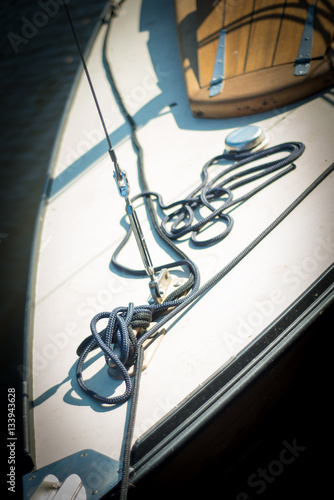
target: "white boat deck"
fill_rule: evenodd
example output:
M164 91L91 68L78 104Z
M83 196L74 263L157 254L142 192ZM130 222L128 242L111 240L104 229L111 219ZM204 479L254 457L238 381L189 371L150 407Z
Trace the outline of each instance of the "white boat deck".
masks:
M109 267L111 255L124 236L124 201L118 196L106 142L87 82L83 74L70 107L51 174L52 180L42 210L36 285L31 304L31 326L33 338L33 393L36 464L39 468L83 449L89 448L120 461L127 405L109 407L98 404L81 391L75 379L76 350L81 341L90 334L89 322L96 313L132 302L136 305L144 304L149 294L148 278L138 279L120 275ZM226 135L237 127L253 123L261 126L270 136L270 146L290 141L300 141L306 145L305 153L296 161L296 169L269 186L232 212L234 226L230 235L217 245L202 249L192 247L186 237L178 244L200 268L202 284L227 264L307 188L334 160L333 132L334 96L332 90L299 105L241 119L201 120L192 116L187 100L178 50L173 1L155 2L128 0L113 21L108 43L108 57L120 92L138 127L138 137L143 148L146 174L151 190L161 193L166 203L180 199L199 184L202 165L212 157L222 152ZM141 435L251 342L317 279L333 262L334 248L333 203L334 175L331 174L263 241L217 285L167 326L167 332L148 368L143 372L134 439ZM127 170L132 196L139 192L136 154L132 146L129 127L121 113L106 77L102 62L102 46L107 26L103 24L88 59L90 73L121 168ZM108 376L101 351L95 350L90 356L83 376L91 388L107 396L123 392L123 385ZM141 202L136 204L154 266L170 262L175 258L153 235L143 206ZM119 260L126 265L139 269L143 266L135 242L132 238Z

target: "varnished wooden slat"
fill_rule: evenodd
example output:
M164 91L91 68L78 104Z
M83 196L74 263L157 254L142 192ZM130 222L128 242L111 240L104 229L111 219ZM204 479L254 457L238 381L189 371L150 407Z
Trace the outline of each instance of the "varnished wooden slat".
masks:
M334 34L334 0L318 0L316 5L315 14L314 32L313 43L312 58L324 57L327 50L333 40Z
M277 40L279 34L284 4L284 2L269 0L256 0L255 2L251 25L251 29L245 66L245 72L250 72L269 67L271 66L274 58Z
M288 2L285 7L283 19L274 60L274 65L283 64L293 62L297 59L300 43L302 38L309 5L315 4L315 0L305 0L302 2ZM330 31L330 25L333 25L333 14L331 19L324 21L324 12L326 16L329 12L328 7L324 7L324 3L334 5L334 0L325 0L325 2L318 1L315 10L315 20L313 36L312 53L312 58L320 57L324 55L326 42L324 38L329 38L319 31L320 25L325 24Z
M250 23L253 6L253 2L249 0L241 0L237 2L230 2L227 0L225 3L225 28L226 32L225 77L227 78L242 74L244 71L246 57L250 30Z
M199 81L201 87L209 85L212 75L218 44L219 35L223 27L223 20L224 2L217 3L211 0L197 2L197 20L198 24L197 33Z

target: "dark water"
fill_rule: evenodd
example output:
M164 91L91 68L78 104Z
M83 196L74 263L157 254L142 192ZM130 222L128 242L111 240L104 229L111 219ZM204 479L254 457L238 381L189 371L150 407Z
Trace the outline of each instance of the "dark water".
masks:
M24 313L31 249L36 218L51 153L67 97L79 66L79 57L64 11L56 0L7 0L3 0L0 9L0 101L1 132L0 137L0 289L1 293L0 308L1 327L0 334L0 386L1 392L0 413L4 412L3 419L7 419L7 388L14 388L17 395L17 427L20 431L20 409L21 381L18 368L22 361ZM249 461L240 462L243 468L233 471L232 478L235 494L225 496L222 488L216 497L234 500L240 492L250 474L276 460L282 449L282 441L289 439L307 448L302 458L297 461L298 468L291 466L286 474L275 480L275 488L266 483L266 492L260 496L253 488L251 498L277 498L289 499L302 498L307 490L307 478L313 477L312 492L330 480L325 464L327 443L323 430L319 439L314 429L321 427L323 416L327 411L319 391L329 381L323 380L324 374L317 365L312 365L306 379L308 386L292 392L281 410L282 424L273 421L274 431L268 431L269 443L256 448L254 437L250 446L258 450L256 455L251 453ZM105 4L105 0L84 1L68 0L69 5L81 45L85 47ZM4 473L8 470L6 439L7 426L3 428L0 453L5 459ZM0 488L4 493L3 498L14 498L8 491L3 478ZM18 456L17 472L25 472L24 460ZM294 472L298 473L291 486L284 483ZM22 496L17 484L18 496ZM23 443L19 438L18 445ZM327 451L331 452L331 444Z
M1 207L0 234L0 265L1 287L0 315L1 319L1 351L4 358L2 365L3 377L12 380L15 376L17 352L20 348L20 341L30 255L35 222L48 164L65 103L79 65L79 60L74 40L64 10L56 0L34 1L20 0L4 2L1 7L1 35L0 42L1 52L0 73L1 127L0 145L1 149L0 193ZM102 0L87 1L71 0L68 4L71 11L81 45L85 48L102 9L106 2Z
M19 430L21 383L18 367L22 362L23 328L27 284L35 222L52 150L68 94L79 66L79 59L73 36L70 30L64 9L57 0L27 0L9 1L2 0L0 9L0 200L0 366L1 409L6 422L7 393L8 387L16 390L17 429ZM79 0L69 0L68 3L82 48L86 47L106 0L83 1ZM7 458L6 444L1 441L1 457ZM7 498L4 478L0 487L2 498ZM16 463L17 467L23 469L23 464ZM9 468L5 461L5 471Z

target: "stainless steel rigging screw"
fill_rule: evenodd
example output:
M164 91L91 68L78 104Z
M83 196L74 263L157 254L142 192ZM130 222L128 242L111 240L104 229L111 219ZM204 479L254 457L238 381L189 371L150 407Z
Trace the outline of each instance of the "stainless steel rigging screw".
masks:
M108 151L114 164L114 171L113 176L115 180L120 196L125 199L126 207L126 212L129 217L130 223L135 236L136 241L144 266L146 272L150 278L150 288L151 294L155 303L161 302L159 289L154 277L154 268L138 218L136 212L129 199L130 190L126 172L119 167L114 150L111 147Z

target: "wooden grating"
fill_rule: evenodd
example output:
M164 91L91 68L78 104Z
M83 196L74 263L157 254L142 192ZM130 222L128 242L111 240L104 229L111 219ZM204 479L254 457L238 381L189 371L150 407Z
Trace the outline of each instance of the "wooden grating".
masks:
M334 85L333 51L334 47L334 0L297 0L293 2L272 0L175 0L175 9L184 75L190 106L195 116L213 118L240 116L266 111L292 103ZM315 4L315 14L311 64L308 73L303 76L294 76L294 69L309 7ZM226 33L225 56L225 78L222 92L214 97L209 98L209 88L216 56L219 34L223 28Z

